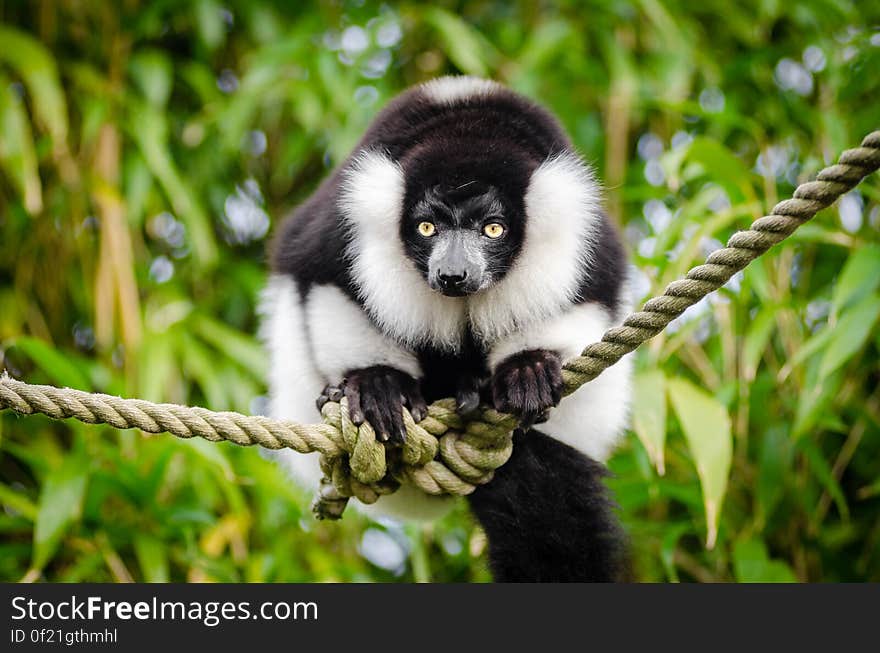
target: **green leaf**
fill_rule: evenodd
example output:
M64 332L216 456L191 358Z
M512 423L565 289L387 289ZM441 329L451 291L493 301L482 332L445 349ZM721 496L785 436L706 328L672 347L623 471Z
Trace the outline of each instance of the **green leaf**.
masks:
M721 143L706 137L696 137L688 148L687 159L700 163L707 175L723 187L732 201L736 203L744 200L751 202L756 200L756 196L749 182L751 174L743 162Z
M43 568L54 555L63 537L72 524L78 520L81 514L89 473L89 461L83 451L67 456L61 466L50 472L45 479L39 501L38 510L34 532L34 547L32 568L38 570Z
M653 464L661 476L665 473L664 453L666 433L666 381L664 373L660 370L649 370L638 373L634 379L633 424L633 428L646 450Z
M91 390L91 385L84 373L71 357L57 350L47 343L34 337L23 336L10 341L7 346L13 346L25 353L53 382L61 386L83 390Z
M32 97L32 106L35 114L50 133L55 141L56 146L66 147L68 128L66 101L60 82L55 59L49 49L32 36L22 31L0 24L0 61L5 61L20 75Z
M30 125L24 104L7 78L0 73L0 165L14 185L21 198L26 211L32 216L42 211L42 184L39 174L37 157Z
M134 548L145 582L154 583L167 583L170 579L167 547L164 542L148 534L137 534L134 539Z
M857 353L867 341L880 314L880 295L873 294L864 298L851 308L845 311L838 322L833 328L833 336L823 356L819 372L819 380L822 380L839 368Z
M195 315L192 320L193 327L205 340L228 357L251 372L257 378L264 378L267 367L266 353L261 345L252 338L244 335L239 331L231 328L220 322L205 315Z
M209 268L215 264L218 256L216 243L210 220L200 200L181 175L175 163L168 145L168 126L166 116L150 104L133 102L128 131L138 146L151 172L159 181L175 212L186 223L189 238L195 257L200 263Z
M226 33L226 27L223 20L221 5L213 0L199 0L194 7L195 12L196 23L201 40L207 46L209 50L215 50L222 42Z
M873 244L863 246L849 257L835 283L832 299L832 313L836 315L844 308L859 301L867 295L875 291L880 285L880 245Z
M693 456L700 479L707 522L707 548L713 548L716 540L721 507L726 489L732 456L731 423L726 408L713 397L687 380L678 378L668 380L667 384L670 400L677 415L690 450Z
M443 49L458 69L467 74L484 77L488 74L490 53L484 37L473 27L457 16L443 9L433 8L426 11L424 15L425 20L437 30L443 43Z
M4 484L0 484L0 503L10 511L16 512L32 522L36 519L37 509L33 502L23 494L12 489Z
M826 348L834 335L834 330L826 326L813 334L806 342L800 346L784 367L785 370L790 370L798 366L818 352Z
M758 365L777 324L778 308L774 306L764 306L750 323L744 339L742 353L742 374L745 380L749 382L754 380Z
M145 97L151 105L160 109L166 105L171 92L172 84L172 63L167 54L158 50L144 50L133 55L129 63L131 75Z
M760 450L758 464L758 477L755 485L756 513L756 520L759 529L764 527L783 498L786 485L786 476L791 468L792 448L786 427L774 426L767 429L760 440Z
M849 519L849 510L843 490L834 475L832 469L819 448L814 442L806 438L802 438L798 443L797 447L803 454L813 474L832 498L839 512L844 519Z
M837 397L844 378L842 373L833 374L821 380L818 380L818 362L810 365L808 369L806 381L798 398L798 404L792 429L792 439L797 440L814 427L823 416L828 413L831 406Z
M797 582L797 578L789 566L783 561L769 559L766 547L763 541L755 539L737 541L733 553L734 572L737 581L745 583L786 583Z

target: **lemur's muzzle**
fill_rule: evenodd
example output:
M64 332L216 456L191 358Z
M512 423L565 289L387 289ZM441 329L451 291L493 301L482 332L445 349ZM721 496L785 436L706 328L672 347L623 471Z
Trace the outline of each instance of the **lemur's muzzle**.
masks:
M453 232L442 235L433 250L429 262L429 285L446 296L461 296L473 293L480 289L486 268L485 261L479 242L479 236L460 232Z

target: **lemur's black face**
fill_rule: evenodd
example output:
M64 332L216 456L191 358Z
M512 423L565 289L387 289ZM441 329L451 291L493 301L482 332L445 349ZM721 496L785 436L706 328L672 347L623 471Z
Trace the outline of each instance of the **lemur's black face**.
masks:
M496 186L477 179L461 183L432 185L410 197L401 222L401 237L408 254L414 261L430 287L446 296L459 297L483 291L504 277L521 249L525 222L522 208L505 196L504 191Z

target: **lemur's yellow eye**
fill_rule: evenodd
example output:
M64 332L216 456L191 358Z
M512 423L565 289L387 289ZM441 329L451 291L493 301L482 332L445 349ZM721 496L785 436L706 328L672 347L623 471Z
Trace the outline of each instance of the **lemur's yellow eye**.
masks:
M504 228L501 224L497 223L490 223L485 225L483 229L484 234L490 238L499 238L504 232Z
M418 230L421 235L425 237L429 237L435 234L436 229L434 224L430 222L425 221L418 224Z

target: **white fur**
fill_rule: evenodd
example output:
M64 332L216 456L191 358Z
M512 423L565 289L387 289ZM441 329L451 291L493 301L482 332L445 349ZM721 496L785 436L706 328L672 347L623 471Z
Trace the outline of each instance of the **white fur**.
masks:
M577 356L586 345L599 339L611 324L611 319L606 309L598 303L586 303L573 306L557 317L534 324L527 328L508 335L497 341L490 351L488 361L490 368L493 372L504 359L525 350L536 349L546 349L558 352L564 360Z
M620 440L628 423L631 395L632 354L628 354L598 377L567 397L555 408L551 409L548 421L537 426L541 431L569 445L596 460L603 462L609 457Z
M564 398L558 406L550 410L548 421L538 426L541 431L571 446L594 459L605 461L624 432L628 419L632 361L628 355L615 365L568 397ZM503 338L491 351L489 357L490 369L494 370L504 359L523 350L546 349L557 351L564 360L577 356L587 344L598 341L613 321L605 308L598 304L589 303L575 306L560 316Z
M502 85L494 81L470 76L445 76L428 81L420 86L422 90L433 102L450 104L475 97L485 96L504 89Z
M431 290L413 263L406 255L398 235L404 192L404 178L400 166L385 155L375 152L364 152L355 161L346 175L339 206L352 231L352 238L346 249L360 296L370 314L382 331L404 344L411 346L430 344L438 348L453 351L459 347L461 334L464 327L466 305L462 299L445 297Z
M308 332L316 368L327 383L338 382L349 370L378 365L387 365L405 372L415 378L421 378L421 370L416 356L382 334L370 320L360 307L334 285L313 286L308 293L306 305Z
M547 160L533 173L525 198L526 213L528 217L522 250L507 274L498 284L469 299L469 317L475 331L485 342L492 343L505 336L543 322L560 313L571 305L577 294L583 271L589 263L592 235L599 219L599 188L590 169L574 154L565 153Z
M298 290L293 280L286 276L275 275L271 277L263 293L261 303L262 322L261 335L269 355L269 414L275 419L288 419L303 423L311 423L321 420L315 402L326 383L315 369L305 332L305 323ZM304 455L288 449L283 449L266 453L280 463L303 488L317 489L321 474L316 453Z

